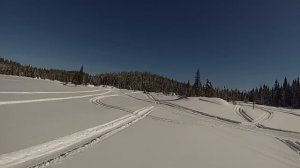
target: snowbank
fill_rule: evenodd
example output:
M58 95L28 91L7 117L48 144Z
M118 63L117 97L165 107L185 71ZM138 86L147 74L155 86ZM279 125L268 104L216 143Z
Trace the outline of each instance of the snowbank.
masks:
M204 101L211 102L209 103L214 103L220 105L229 105L229 103L223 99L219 98L214 98L204 97L200 97L199 100Z

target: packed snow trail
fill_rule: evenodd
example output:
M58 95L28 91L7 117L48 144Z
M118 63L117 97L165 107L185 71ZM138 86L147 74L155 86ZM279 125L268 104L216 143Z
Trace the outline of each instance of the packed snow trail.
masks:
M132 124L144 118L151 113L154 106L148 106L150 107L143 108L136 111L132 114L129 114L108 123L91 128L60 138L59 139L42 144L25 149L19 151L6 154L0 155L0 168L23 167L29 167L38 165L48 160L52 160L69 152L79 148L87 144L100 137L110 133L116 133L116 129L119 131L126 128Z
M110 89L104 89L107 90L106 92L97 94L93 94L78 96L63 97L53 98L36 99L28 100L22 100L6 101L0 101L0 106L3 105L17 104L26 103L42 102L49 101L66 100L71 99L75 99L91 97L95 96L99 96L107 94L113 91Z
M63 92L0 92L0 94L62 94L77 93L91 93L101 91L103 90L91 90L89 91L75 91L65 92L67 91Z
M269 111L273 113L273 112L277 112L287 114L293 115L297 117L300 117L300 114L299 114L292 112L290 111L292 110L281 110L283 111L274 109L263 107L265 108L261 107L258 107L262 110Z
M149 100L147 99L143 99L135 97L131 95L129 94L131 93L126 93L121 90L121 89L119 91L123 94L130 97L135 99L138 100L150 103L154 103L154 102L150 100L152 99ZM147 96L147 98L148 98L148 97Z
M195 114L200 114L200 115L215 119L231 123L236 124L241 124L241 122L225 118L210 114L200 111L199 111L189 108L179 105L166 101L162 101L158 99L157 99L153 96L151 94L147 94L150 100L148 100L137 98L127 93L125 93L120 90L120 92L124 94L137 100L143 101L146 102L153 104L158 104L168 106L173 108L179 110L190 113Z
M246 123L242 122L243 124L247 124L252 123L254 119L247 114L241 107L240 105L236 105L234 109L235 113L246 121L248 122Z
M300 143L296 141L292 142L294 141L277 138L275 139L277 139L286 145L291 149L300 155Z
M259 108L260 109L265 112L254 120L253 119L253 123L257 125L257 124L261 124L263 122L272 118L273 114L273 113L267 110L266 110Z
M151 95L150 95L155 102L156 104L160 104L164 105L177 109L194 114L199 114L203 116L205 116L210 118L219 120L235 124L241 124L241 122L225 118L210 114L200 111L185 107L186 106L183 106L169 102L165 101L161 101L157 99L156 99Z
M90 100L92 104L100 105L105 107L114 109L123 111L127 113L134 113L134 110L127 109L122 107L108 104L101 101L101 99L97 99L95 98ZM148 115L147 118L155 120L169 123L180 124L180 122L179 121L167 118L160 117L151 115ZM137 92L133 92L131 93L135 93Z

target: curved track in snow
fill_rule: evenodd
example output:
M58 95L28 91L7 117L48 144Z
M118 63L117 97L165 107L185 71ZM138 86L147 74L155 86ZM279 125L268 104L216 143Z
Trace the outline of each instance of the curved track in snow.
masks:
M300 155L300 143L296 141L286 140L287 139L275 138L277 139L286 145L291 149Z
M6 101L0 101L0 105L7 105L14 104L31 103L40 102L53 101L64 100L75 99L91 97L95 96L99 96L107 94L113 91L110 89L106 89L104 90L108 90L107 91L103 93L93 94L92 94L77 96L62 97L52 98L35 99L29 100L22 100ZM101 89L100 91L102 91Z
M257 117L258 118L253 118L249 115L247 113L245 110L243 110L242 106L238 105L236 105L234 110L236 114L244 119L247 123L248 124L254 125L258 127L260 127L261 123L263 122L271 119L273 115L273 113L269 111L261 109L264 113Z
M107 137L119 131L128 127L134 123L144 118L151 113L154 106L150 106L134 111L133 113L129 114L105 124L104 124L91 128L63 137L46 143L34 146L29 148L14 152L0 155L0 168L23 167L32 167L46 164L62 157L66 157L68 154L80 149L84 148L95 141L101 139L101 137ZM114 95L103 95L105 96L100 96L90 99L91 102L107 97L116 96Z
M236 105L234 109L235 113L240 117L246 121L248 123L252 123L254 119L247 114L242 108L240 105Z
M210 118L219 120L235 124L241 124L241 122L225 118L214 115L213 115L200 111L189 108L179 105L169 102L165 101L161 101L157 99L150 94L149 93L150 98L153 99L153 100L156 104L160 104L164 105L177 109L194 114L199 114L203 116L205 116Z
M38 166L47 165L57 160L63 159L67 156L92 144L108 137L130 126L134 123L148 116L153 110L154 106L148 106L132 112L131 113L112 121L98 126L81 131L75 133L55 140L21 150L14 152L4 154L0 155L0 168L23 167L33 167ZM28 103L48 101L55 101L71 99L84 98L91 97L90 102L94 103L99 102L99 100L107 97L118 96L116 95L105 95L113 91L110 89L104 89L108 91L103 93L95 94L91 94L79 96L74 96L54 98L35 99L31 100L9 101L4 101L0 102L0 105L16 104L23 103ZM103 90L95 90L93 91L81 91L78 93L98 92ZM20 94L31 94L28 92L24 92ZM53 93L63 93L61 92L50 92ZM79 92L67 92L70 93L77 93ZM36 94L42 93L41 91ZM15 92L10 94L16 94Z
M273 112L277 112L291 115L298 117L300 117L300 114L294 113L289 110L284 110L284 111L272 109L260 107L258 107L262 110Z
M273 117L273 113L272 112L261 109L263 112L264 110L264 113L258 117L253 120L253 123L257 125L257 124L261 124L261 123L271 119Z
M281 129L276 128L268 127L262 124L262 122L264 122L271 119L273 116L273 112L270 111L259 107L255 107L257 108L265 112L266 113L264 113L260 116L257 118L252 120L254 121L250 122L248 122L254 125L259 128L264 129L275 131L288 133L299 134L300 134L300 132L293 131Z
M101 91L103 90L90 90L88 91L79 91L65 92L67 91L63 92L0 92L0 94L65 94L80 93L91 93Z
M127 113L134 113L134 111L123 107L112 105L105 103L102 101L100 100L102 99L98 99L94 101L91 102L97 105L100 105L105 107L119 110L123 111ZM178 124L180 124L180 122L176 120L166 118L155 116L150 114L150 115L147 116L147 118L163 122Z

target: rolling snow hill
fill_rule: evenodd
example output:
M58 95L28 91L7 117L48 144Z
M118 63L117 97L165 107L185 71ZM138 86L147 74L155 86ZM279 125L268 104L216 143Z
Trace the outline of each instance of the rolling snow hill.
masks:
M296 110L256 105L254 110L251 104L240 102L235 105L218 98L194 97L182 98L155 93L144 93L139 91L123 90L111 87L93 87L64 85L56 81L43 80L12 76L0 75L0 168L23 167L43 167L66 168L97 167L128 167L132 168L169 167L176 168L191 167L240 167L289 168L300 167L300 110Z

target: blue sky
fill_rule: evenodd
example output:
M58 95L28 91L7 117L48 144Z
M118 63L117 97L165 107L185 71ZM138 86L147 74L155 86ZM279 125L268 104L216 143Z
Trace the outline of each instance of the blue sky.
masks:
M96 73L122 71L150 71L182 81L193 80L196 69L200 69L202 80L210 79L214 85L221 87L225 85L230 88L249 89L264 83L272 85L276 79L282 81L285 75L291 80L300 75L300 0L243 0L175 1L145 1L141 0L131 1L125 1L67 0L0 0L0 56L5 58L40 67L57 68L72 70L79 69L82 64L88 73Z

